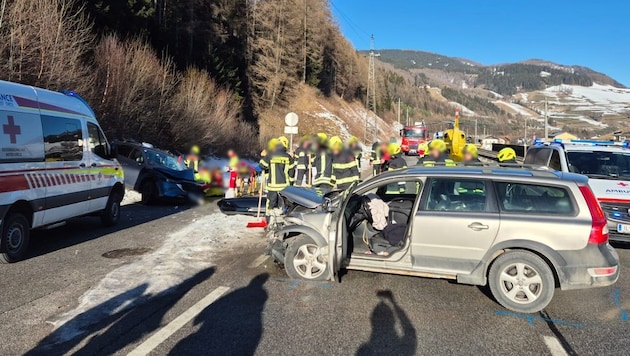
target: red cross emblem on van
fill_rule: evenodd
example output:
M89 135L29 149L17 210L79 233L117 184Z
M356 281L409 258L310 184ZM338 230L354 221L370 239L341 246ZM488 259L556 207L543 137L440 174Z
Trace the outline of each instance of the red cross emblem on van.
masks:
M629 184L622 182L620 182L616 185L623 187L627 187L628 185Z
M7 124L3 124L3 133L7 135L9 135L11 144L16 144L17 142L17 135L21 135L21 128L19 125L15 125L14 118L13 116L8 116L7 121L8 119Z

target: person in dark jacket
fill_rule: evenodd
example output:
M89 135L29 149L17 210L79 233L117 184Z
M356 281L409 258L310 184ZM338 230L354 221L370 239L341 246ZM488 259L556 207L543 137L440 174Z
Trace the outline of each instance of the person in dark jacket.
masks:
M374 176L375 176L381 173L382 156L381 144L379 141L375 141L372 146L372 150L370 160L370 164L372 165L373 175Z
M469 143L464 146L462 150L462 155L463 159L462 162L466 165L482 165L482 163L478 158L478 151L477 147L473 144Z
M390 171L399 170L405 168L407 168L407 164L405 159L403 158L401 148L398 143L389 143L388 148L389 159L387 165L387 170Z
M356 163L356 159L352 151L345 148L340 137L335 136L330 139L329 143L332 155L332 168L333 172L332 176L333 180L336 184L338 189L345 190L349 188L353 183L359 180L359 171Z
M430 142L428 146L429 150L429 154L423 157L418 160L418 165L421 165L425 167L446 166L454 166L456 165L454 161L448 157L447 152L446 154L447 148L446 143L440 139L435 139Z
M284 144L283 140L274 139L273 145L270 140L270 147L273 147L273 150L260 160L259 164L267 176L267 182L266 186L267 192L267 215L270 215L272 210L280 208L279 192L290 185L291 185L295 167L294 160L287 152L288 146Z
M320 194L325 194L331 191L334 186L332 179L332 157L328 147L328 136L324 133L317 133L317 148L313 164L316 169L316 174L313 180L313 185Z
M358 170L361 172L361 160L363 152L358 139L356 136L352 136L348 139L347 143L347 147L353 154L355 158Z
M311 183L311 173L308 171L311 166L312 152L312 142L310 136L303 136L301 140L300 145L295 152L296 167L297 173L295 184L297 186L309 186Z

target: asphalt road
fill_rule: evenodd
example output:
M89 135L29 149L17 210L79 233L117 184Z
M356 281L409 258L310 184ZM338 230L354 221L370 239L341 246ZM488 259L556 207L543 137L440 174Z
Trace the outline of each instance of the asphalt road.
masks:
M114 230L100 228L96 219L86 218L70 221L66 227L35 233L32 255L24 262L1 266L0 333L2 355L112 354L191 355L353 355L476 354L627 355L630 338L627 331L630 321L630 246L617 245L622 267L620 280L612 287L573 291L557 291L553 301L544 312L532 315L515 314L505 310L490 297L485 289L441 280L350 271L343 275L341 282L311 283L289 280L283 271L261 256L264 242L260 232L239 228L242 219L233 227L237 235L221 239L231 228L229 217L222 221L213 204L197 208L149 207L134 205L123 207L124 222ZM185 241L191 237L213 249L196 249ZM215 230L213 222L225 228Z

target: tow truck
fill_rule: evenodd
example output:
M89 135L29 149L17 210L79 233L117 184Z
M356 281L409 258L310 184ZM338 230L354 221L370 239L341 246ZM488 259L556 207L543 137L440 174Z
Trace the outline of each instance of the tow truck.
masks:
M405 126L400 130L401 142L401 148L402 152L406 155L419 155L421 156L425 154L422 144L427 142L427 129L424 122L416 122L411 126Z

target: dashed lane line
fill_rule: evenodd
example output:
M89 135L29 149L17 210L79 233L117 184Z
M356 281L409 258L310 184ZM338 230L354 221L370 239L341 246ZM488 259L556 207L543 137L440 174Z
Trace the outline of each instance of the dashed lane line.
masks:
M256 268L258 267L267 260L269 256L267 255L262 255L258 257L255 260L250 263L248 267L251 268Z
M221 286L212 291L211 293L206 296L158 331L129 353L128 356L143 356L147 355L158 346L191 320L208 306L213 303L229 290L229 288Z
M556 337L550 336L543 336L543 339L549 350L552 356L568 356L568 354L560 342Z

